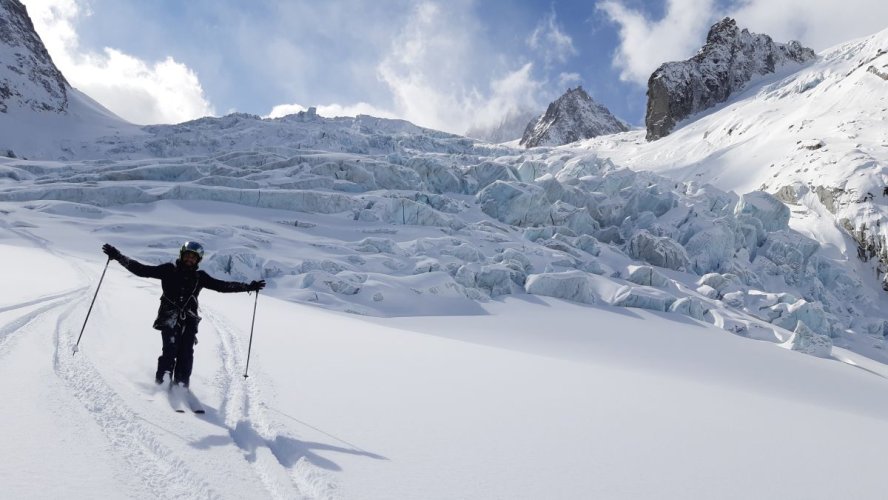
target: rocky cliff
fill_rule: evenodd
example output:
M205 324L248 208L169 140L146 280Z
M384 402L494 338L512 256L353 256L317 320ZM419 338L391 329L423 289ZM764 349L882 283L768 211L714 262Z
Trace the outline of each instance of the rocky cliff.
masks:
M686 61L664 63L651 76L648 83L648 99L646 116L647 140L654 140L668 135L680 120L725 101L731 94L741 89L754 77L771 73L785 65L805 63L816 58L814 51L794 41L784 44L774 42L768 35L751 33L745 29L741 30L733 19L725 18L710 28L706 43L697 55Z
M33 25L24 5L17 0L0 0L0 112L5 113L14 107L50 112L66 112L68 105L68 93L70 86L62 74L55 66Z

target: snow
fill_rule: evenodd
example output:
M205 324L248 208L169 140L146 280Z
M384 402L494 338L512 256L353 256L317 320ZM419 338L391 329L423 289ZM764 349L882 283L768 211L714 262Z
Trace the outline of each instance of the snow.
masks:
M788 227L790 216L790 209L783 203L770 194L761 191L757 191L742 195L735 209L735 214L740 215L747 215L758 220L765 231L777 231Z
M102 265L100 261L73 257L53 249L12 247L4 242L2 252L19 251L16 265L31 268L65 260L77 270L66 278L30 281L32 293L48 298L74 287L66 299L45 299L43 311L5 310L5 324L24 315L33 317L24 328L2 336L3 379L18 382L2 385L4 425L18 454L0 463L5 491L18 497L64 491L70 499L111 491L135 498L157 496L404 498L484 498L710 496L733 498L774 495L828 498L843 494L869 498L880 489L877 456L886 444L879 431L885 410L883 379L843 363L807 357L723 333L702 323L667 321L644 311L580 305L527 295L484 304L482 315L381 319L344 314L260 296L249 380L242 376L252 300L244 295L203 294L203 321L192 386L208 409L204 417L174 413L150 380L159 340L149 326L160 286L111 266L77 356L69 354ZM804 482L780 479L805 476ZM18 300L6 295L4 305Z

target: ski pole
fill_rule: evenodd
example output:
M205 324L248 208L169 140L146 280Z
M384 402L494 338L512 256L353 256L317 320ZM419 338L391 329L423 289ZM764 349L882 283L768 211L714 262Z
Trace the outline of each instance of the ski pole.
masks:
M101 276L95 293L89 308L81 330L76 343L73 349L72 357L78 352L78 347L86 326L89 317L97 296L106 272L111 260L109 256L104 267L103 272Z
M248 348L248 354L246 362L245 372L243 376L246 379L248 376L248 372L251 350L256 313L256 308L258 301L259 292L257 289L256 296L254 302L254 307L252 319L250 336Z

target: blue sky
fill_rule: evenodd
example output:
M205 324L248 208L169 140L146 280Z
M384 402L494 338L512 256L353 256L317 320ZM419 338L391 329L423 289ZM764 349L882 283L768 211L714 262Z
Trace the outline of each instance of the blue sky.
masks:
M296 1L270 0L23 0L50 52L71 83L128 120L138 123L176 122L209 114L222 115L236 110L264 116L318 106L321 114L353 114L358 112L409 119L417 124L459 133L474 125L495 124L506 111L530 108L539 111L570 86L580 84L619 117L637 126L643 122L646 78L660 62L690 57L702 43L709 25L728 14L753 31L770 33L778 42L796 38L817 50L885 28L888 8L873 0L739 0L652 0L549 1L459 0Z

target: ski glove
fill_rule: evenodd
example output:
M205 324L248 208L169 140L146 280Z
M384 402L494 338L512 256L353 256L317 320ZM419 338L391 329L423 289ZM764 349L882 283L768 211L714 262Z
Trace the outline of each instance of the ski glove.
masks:
M112 260L119 260L122 255L120 251L111 245L106 243L102 248L103 252Z
M259 281L254 280L247 285L247 290L250 291L257 291L261 290L265 288L266 284L265 280L257 280Z

